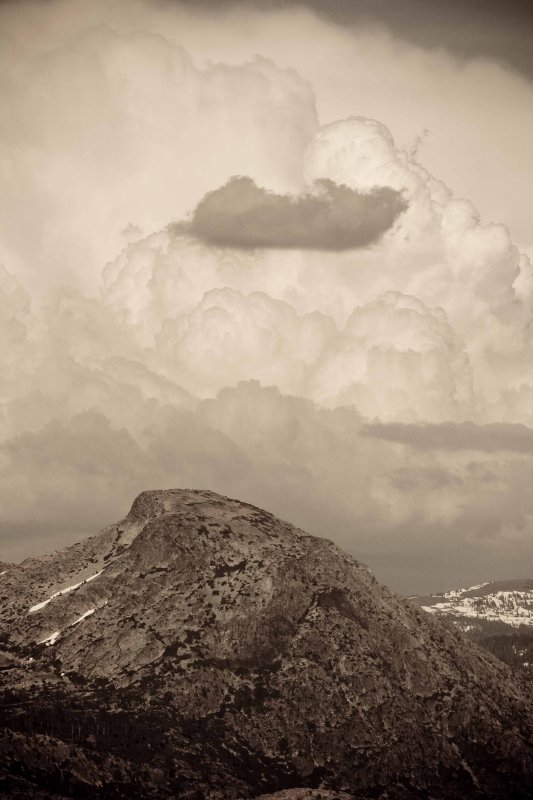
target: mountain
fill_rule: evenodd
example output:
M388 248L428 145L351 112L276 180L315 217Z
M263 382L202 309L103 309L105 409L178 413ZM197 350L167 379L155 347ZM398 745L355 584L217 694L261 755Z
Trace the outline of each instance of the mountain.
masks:
M205 491L147 491L136 497L128 517L91 538L59 552L12 566L1 576L0 636L3 658L0 668L4 729L0 742L0 796L15 798L215 798L231 800L272 795L280 800L318 798L473 800L526 799L532 779L532 698L528 683L445 621L416 607L380 585L366 568L327 540L310 536L260 509Z
M438 616L444 616L470 638L481 644L512 667L521 670L533 679L533 578L485 582L475 586L427 596L417 596L410 599L425 610Z

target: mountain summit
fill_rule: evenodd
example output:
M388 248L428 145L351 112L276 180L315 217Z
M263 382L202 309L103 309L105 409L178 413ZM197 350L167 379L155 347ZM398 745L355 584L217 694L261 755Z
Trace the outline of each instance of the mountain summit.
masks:
M5 734L0 741L0 789L7 798L247 798L280 791L280 797L342 797L446 800L526 798L533 778L528 744L532 739L531 697L524 681L446 622L424 612L380 585L366 568L326 539L311 536L253 506L206 491L172 490L142 492L126 518L93 537L52 555L9 566L2 576L0 619Z

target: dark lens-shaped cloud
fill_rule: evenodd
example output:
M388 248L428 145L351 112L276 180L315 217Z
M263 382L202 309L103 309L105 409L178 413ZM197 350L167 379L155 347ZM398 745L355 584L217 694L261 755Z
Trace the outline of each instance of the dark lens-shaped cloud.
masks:
M475 450L489 452L504 451L520 453L533 453L533 428L520 424L499 423L484 425L477 425L471 422L459 423L446 422L441 424L406 424L398 423L368 424L361 429L362 435L404 444L422 450L436 449L453 450Z
M219 246L243 248L294 248L336 251L363 247L374 243L391 227L398 215L408 207L401 193L389 187L379 187L367 193L359 193L344 185L338 185L329 180L321 180L316 183L314 192L298 196L277 194L258 187L250 177L235 177L223 186L205 195L196 208L190 223L178 224L177 229L185 229L201 240Z

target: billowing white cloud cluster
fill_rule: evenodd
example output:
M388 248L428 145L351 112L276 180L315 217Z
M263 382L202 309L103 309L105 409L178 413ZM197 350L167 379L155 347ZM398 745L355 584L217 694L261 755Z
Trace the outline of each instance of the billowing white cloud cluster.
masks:
M530 447L514 447L519 424L533 429L533 269L501 225L482 225L471 203L456 198L409 154L397 148L389 131L379 122L356 116L318 128L312 91L297 75L261 58L239 67L220 64L197 68L182 49L158 36L96 28L27 64L36 91L32 106L20 101L16 72L11 71L6 91L19 116L2 127L3 144L17 153L18 175L3 173L12 193L18 180L20 224L0 231L8 268L32 257L49 270L76 258L105 261L119 248L118 230L127 229L128 245L104 267L98 298L76 289L58 289L45 301L30 303L29 282L0 270L0 371L4 377L0 410L0 528L6 544L2 559L16 558L72 540L120 516L138 491L152 487L191 486L211 488L262 505L310 530L334 537L396 587L409 591L438 589L454 582L511 576L532 553L533 507ZM330 181L364 194L386 186L405 197L407 208L376 243L350 250L215 247L172 225L233 174L243 174L275 193L307 196L317 181ZM52 204L50 218L24 204L33 170L41 170L42 207ZM35 224L35 238L22 243L22 220ZM103 160L101 142L111 130L115 138ZM45 99L53 75L58 95ZM37 123L31 106L44 134L32 145ZM442 446L448 432L456 446ZM64 100L76 95L76 110Z
M321 128L306 154L306 172L310 183L324 176L362 190L385 184L407 194L409 206L378 245L341 254L309 251L244 251L209 247L170 229L131 246L105 273L104 302L121 309L138 327L138 340L155 347L167 373L193 393L207 396L242 379L253 378L331 407L354 403L364 415L389 420L457 420L533 422L527 402L533 381L529 317L533 294L531 262L514 247L503 225L482 225L470 203L458 200L416 162L395 147L390 133L379 123L357 117Z

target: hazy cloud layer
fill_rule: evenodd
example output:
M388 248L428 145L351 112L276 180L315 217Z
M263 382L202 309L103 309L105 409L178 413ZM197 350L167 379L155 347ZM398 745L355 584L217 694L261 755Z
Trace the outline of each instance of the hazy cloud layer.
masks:
M397 423L378 424L367 424L362 430L362 434L370 437L403 444L422 450L442 449L447 450L469 450L491 452L505 451L519 453L533 453L533 428L518 424L495 423L481 426L470 422L460 423L447 422L436 425L417 425Z
M375 242L391 227L398 216L407 206L400 193L388 187L378 187L363 193L325 179L315 181L315 192L297 196L277 194L258 187L250 177L233 177L227 184L208 193L200 202L194 211L189 229L192 234L205 242L223 247L266 248L291 248L325 250L347 250L367 246Z
M286 9L291 6L306 7L321 16L342 26L386 26L393 34L424 48L443 48L463 58L492 58L507 64L533 78L533 58L531 54L530 39L533 28L533 12L529 0L508 0L504 5L498 0L485 0L481 3L465 3L460 0L427 0L423 3L411 0L343 0L252 0L253 6L261 10ZM166 0L186 6L200 7L217 11L251 5L240 0Z
M521 573L533 555L530 531L533 503L528 487L533 477L529 454L507 459L486 452L475 458L424 450L405 455L389 443L360 435L361 419L354 408L324 410L301 398L287 396L251 381L224 390L192 411L170 406L148 397L143 401L145 426L135 432L126 419L119 420L122 397L111 394L95 407L94 397L87 411L56 417L36 430L6 440L0 453L0 524L4 559L19 558L86 535L126 513L133 495L145 488L181 486L206 487L260 505L314 533L330 536L359 558L370 563L386 583L406 592L445 588L451 579L466 581ZM134 405L141 409L140 399L134 398Z

